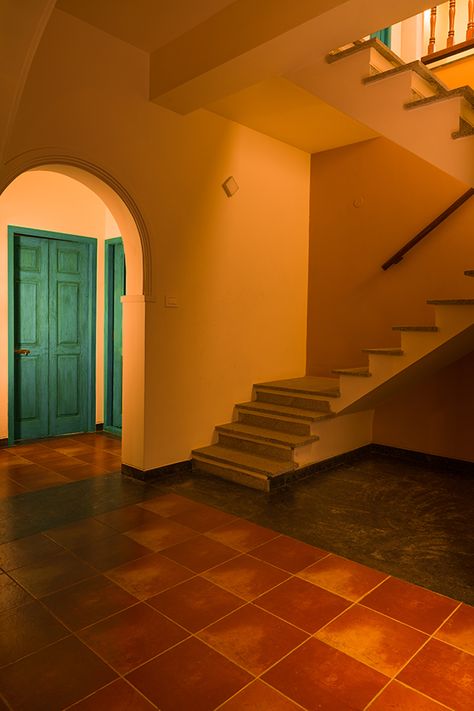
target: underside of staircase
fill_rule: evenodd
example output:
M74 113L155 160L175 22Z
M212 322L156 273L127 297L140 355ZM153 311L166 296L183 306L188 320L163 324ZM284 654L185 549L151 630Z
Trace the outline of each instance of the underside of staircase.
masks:
M474 350L474 299L453 299L428 300L434 309L434 324L394 326L393 330L400 333L400 348L364 348L369 360L367 366L333 370L335 377L327 378L311 376L254 384L252 401L235 405L235 421L215 427L217 443L192 451L193 469L204 471L252 488L269 491L310 473L316 465L371 443L373 410L376 405L393 392L420 377L434 372ZM474 270L465 271L466 276L474 277Z
M406 63L377 39L369 39L331 52L326 59L296 70L286 75L287 79L401 146L469 185L474 187L474 91L468 86L450 89L429 69L420 60Z

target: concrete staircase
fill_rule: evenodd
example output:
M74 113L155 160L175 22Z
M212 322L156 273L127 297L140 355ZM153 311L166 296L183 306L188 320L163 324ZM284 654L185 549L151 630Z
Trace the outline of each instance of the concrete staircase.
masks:
M450 90L420 61L406 63L375 38L330 53L324 62L320 61L287 74L286 78L340 110L470 186L474 186L474 91L469 87Z
M427 302L434 307L434 324L397 326L392 328L400 334L400 348L364 348L368 358L368 366L333 370L335 377L327 378L309 376L257 384L253 389L253 400L235 406L236 421L216 427L216 444L192 451L193 469L208 472L241 484L266 491L285 484L297 477L310 473L310 466L357 449L371 442L373 409L381 400L418 377L432 373L474 350L474 299L434 299ZM474 270L468 270L465 275L474 278Z

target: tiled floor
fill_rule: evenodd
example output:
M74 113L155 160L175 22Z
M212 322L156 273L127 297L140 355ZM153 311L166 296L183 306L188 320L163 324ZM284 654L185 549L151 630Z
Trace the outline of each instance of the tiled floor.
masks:
M117 437L93 433L47 439L30 444L26 444L0 449L0 500L15 495L47 488L95 476L102 476L108 473L120 471L121 442Z
M237 516L225 506L213 507L196 499L196 484L185 478L178 484L147 485L112 474L119 469L120 441L104 434L66 437L0 451L0 477L4 499L0 515L0 581L0 711L53 711L61 709L127 711L158 709L162 711L302 711L442 711L470 711L474 706L474 608L297 539ZM284 500L261 498L260 521L271 515L283 530L279 508ZM234 511L244 509L243 489L233 492ZM286 506L300 510L295 491L287 493Z
M57 709L139 711L158 708L162 711L264 711L435 710L471 711L474 701L474 609L468 606L185 497L157 492L146 500L0 545L0 690L0 710L53 711Z

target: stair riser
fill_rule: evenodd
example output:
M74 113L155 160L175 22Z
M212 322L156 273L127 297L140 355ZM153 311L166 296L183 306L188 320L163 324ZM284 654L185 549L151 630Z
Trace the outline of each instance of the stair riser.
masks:
M199 470L216 476L220 478L240 484L253 489L269 492L270 488L269 480L265 478L260 478L254 477L249 471L248 475L238 470L226 467L220 467L218 463L213 463L205 461L201 459L193 458L192 466L194 471Z
M263 390L256 389L255 391L257 401L262 402L310 410L311 411L326 412L330 412L330 405L328 401L311 398L305 398L294 395L289 395L282 392L281 394L273 393Z
M289 447L279 447L268 443L255 441L231 436L219 432L219 445L233 449L246 452L260 456L267 457L284 461L293 461L293 450Z
M268 429L300 435L311 435L311 428L310 423L281 420L257 414L239 411L238 414L240 422L251 425L259 426Z

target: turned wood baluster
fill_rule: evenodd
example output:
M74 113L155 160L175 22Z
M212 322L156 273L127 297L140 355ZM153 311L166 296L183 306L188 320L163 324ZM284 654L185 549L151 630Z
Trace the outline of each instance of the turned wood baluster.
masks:
M468 5L468 22L466 35L466 39L469 40L474 38L474 0L469 0Z
M456 0L450 0L449 5L449 25L447 41L447 47L453 46L454 42L454 27L456 4Z
M436 27L437 11L437 7L431 8L430 21L430 35L428 49L428 54L433 54L435 47L435 33Z

